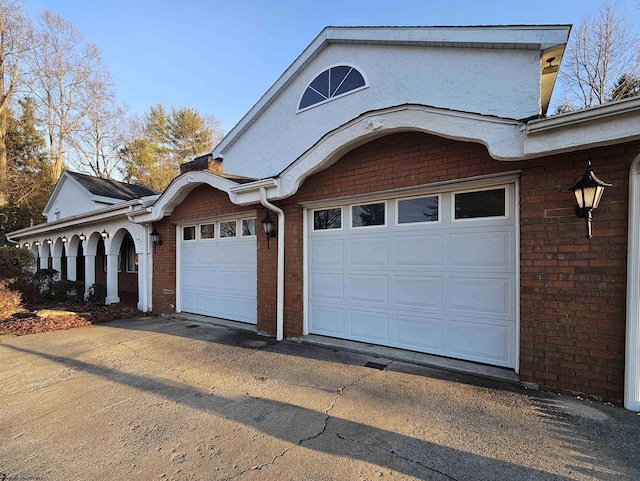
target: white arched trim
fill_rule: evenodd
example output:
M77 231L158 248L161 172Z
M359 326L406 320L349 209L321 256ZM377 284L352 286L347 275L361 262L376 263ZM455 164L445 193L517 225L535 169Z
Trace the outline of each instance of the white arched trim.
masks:
M181 175L174 179L152 207L148 208L148 212L142 213L132 213L131 216L136 223L145 223L158 221L167 215L170 215L177 206L184 201L190 192L199 186L205 184L228 194L233 203L235 199L235 195L230 193L231 188L238 185L237 183L208 171L192 171Z
M627 409L640 412L640 155L631 164L630 173L628 247L627 282L627 308L626 331L625 380L624 395L624 404Z

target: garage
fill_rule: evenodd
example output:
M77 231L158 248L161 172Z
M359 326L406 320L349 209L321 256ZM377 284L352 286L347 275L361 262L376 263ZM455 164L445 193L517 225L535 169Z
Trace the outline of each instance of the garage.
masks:
M394 347L511 368L517 368L517 293L516 180L492 185L485 181L433 189L351 199L347 202L305 205L308 227L307 272L307 320L310 333Z
M257 284L255 218L255 214L241 217L210 220L178 226L179 243L178 256L177 282L179 294L177 298L177 311L204 315L253 324L257 324L256 293Z

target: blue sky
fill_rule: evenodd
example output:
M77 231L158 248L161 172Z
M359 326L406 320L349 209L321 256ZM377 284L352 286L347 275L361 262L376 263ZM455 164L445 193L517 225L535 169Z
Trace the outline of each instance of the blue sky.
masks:
M129 105L131 111L141 113L154 104L194 107L204 114L213 114L220 120L224 132L228 132L325 26L360 25L484 25L513 24L577 24L587 15L595 16L603 2L599 0L540 0L532 2L460 0L439 1L373 0L342 1L182 0L26 0L27 13L35 19L41 10L48 9L74 24L87 40L98 45L116 83L119 101ZM640 24L640 0L621 0L616 3L631 27Z

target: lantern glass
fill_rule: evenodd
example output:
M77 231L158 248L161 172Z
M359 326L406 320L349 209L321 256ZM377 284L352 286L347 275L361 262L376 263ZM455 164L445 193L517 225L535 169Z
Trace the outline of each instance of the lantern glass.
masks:
M273 221L268 213L261 222L262 225L265 233L269 237L273 231Z

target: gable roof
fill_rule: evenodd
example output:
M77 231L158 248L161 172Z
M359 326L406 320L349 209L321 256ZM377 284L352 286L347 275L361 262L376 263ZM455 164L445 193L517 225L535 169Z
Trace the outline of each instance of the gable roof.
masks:
M389 45L452 48L463 48L536 50L540 52L541 60L541 87L540 98L542 110L546 111L558 72L542 77L544 68L551 59L560 63L571 29L571 25L492 25L490 26L444 26L392 27L388 26L352 27L326 27L296 59L249 111L232 129L213 150L213 156L223 158L225 152L262 114L277 98L329 44L352 44Z
M124 200L132 200L147 196L157 195L157 192L145 187L139 185L121 182L109 179L105 179L85 174L68 171L65 171L77 181L89 192L94 195Z

